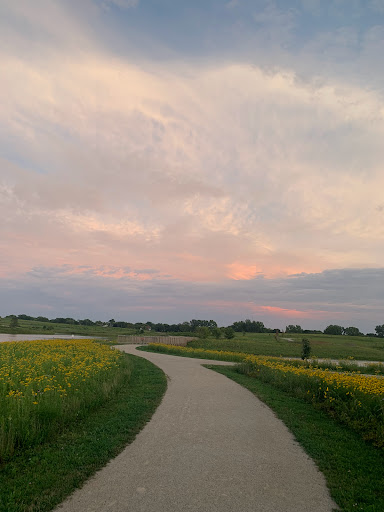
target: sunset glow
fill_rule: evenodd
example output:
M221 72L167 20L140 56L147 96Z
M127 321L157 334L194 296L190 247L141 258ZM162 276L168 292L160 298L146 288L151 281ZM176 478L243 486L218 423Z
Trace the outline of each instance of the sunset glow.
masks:
M379 67L384 41L384 10L380 2L368 0L322 2L251 0L235 2L170 2L161 7L150 1L20 0L0 3L0 94L5 101L0 102L0 315L27 313L102 319L110 317L127 321L181 322L193 318L213 318L222 326L247 317L284 329L287 322L320 329L331 323L354 325L367 332L383 322L384 255L384 74Z

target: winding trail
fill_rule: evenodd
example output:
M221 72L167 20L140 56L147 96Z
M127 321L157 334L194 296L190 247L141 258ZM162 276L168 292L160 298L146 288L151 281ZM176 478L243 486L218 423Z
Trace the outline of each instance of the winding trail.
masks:
M284 424L277 419L272 411L247 390L224 376L205 368L201 365L221 362L194 359L137 351L132 344L118 347L123 351L146 358L161 368L169 376L168 388L163 400L151 420L127 448L55 510L62 512L280 512L330 512L338 507L330 498L323 476L297 443Z

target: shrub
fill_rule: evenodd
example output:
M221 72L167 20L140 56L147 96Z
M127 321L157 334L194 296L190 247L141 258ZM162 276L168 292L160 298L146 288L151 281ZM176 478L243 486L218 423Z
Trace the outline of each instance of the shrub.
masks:
M311 352L311 348L310 341L308 338L303 338L302 341L302 351L301 358L304 360L309 358Z

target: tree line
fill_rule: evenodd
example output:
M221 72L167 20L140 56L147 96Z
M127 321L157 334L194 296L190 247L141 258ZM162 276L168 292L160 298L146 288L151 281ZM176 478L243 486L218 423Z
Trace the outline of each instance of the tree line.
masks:
M130 329L134 330L138 332L151 331L166 333L199 333L203 336L209 334L219 338L223 332L226 336L230 331L246 333L281 333L282 331L278 328L269 328L265 326L263 322L248 319L234 322L234 323L224 328L219 328L217 324L214 320L205 320L195 319L178 323L170 324L166 323L140 322L135 323L123 321L117 321L112 318L107 321L84 319L76 319L69 317L59 317L51 319L43 316L34 317L26 314L10 315L9 316L13 328L18 326L18 319L22 320L37 321L47 323L59 323L73 325L116 327ZM331 324L324 329L324 331L303 329L300 325L287 325L285 329L285 334L322 334L356 336L364 336L357 327L351 326L347 327ZM375 326L375 331L365 335L368 337L377 337L384 338L384 324Z

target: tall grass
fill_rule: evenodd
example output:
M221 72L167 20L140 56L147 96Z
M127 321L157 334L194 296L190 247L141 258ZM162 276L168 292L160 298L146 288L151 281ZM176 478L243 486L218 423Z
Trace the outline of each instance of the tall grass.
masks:
M326 369L338 372L353 372L358 374L379 375L384 375L384 363L369 363L362 365L357 364L354 360L342 360L338 362L327 360L320 361L316 359L298 360L289 359L288 361L292 366L296 366L317 369ZM274 358L268 358L272 360Z
M87 412L102 404L112 395L122 382L130 378L131 366L120 352L104 345L95 343L90 340L46 340L40 341L12 342L0 344L0 463L8 460L17 450L26 448L42 442L69 423L84 416Z
M165 353L167 354L188 357L192 357L206 359L218 360L234 362L240 362L249 354L243 353L226 351L212 350L206 350L201 348L197 348L154 343L149 344L138 348L145 351Z
M307 368L303 366L295 366L284 361L273 361L262 357L248 356L240 365L240 371L245 374L259 379L287 392L293 396L312 402L315 406L324 410L338 420L350 426L361 434L363 439L371 441L378 447L384 447L384 378L350 373L340 373L324 369Z

